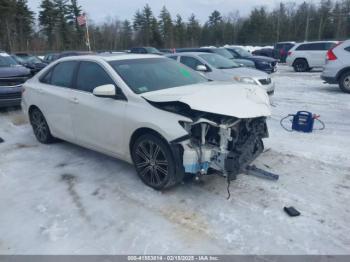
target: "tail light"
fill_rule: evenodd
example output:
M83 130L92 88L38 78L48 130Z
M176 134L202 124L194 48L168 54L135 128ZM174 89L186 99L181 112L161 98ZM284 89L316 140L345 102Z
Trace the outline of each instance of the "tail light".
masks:
M332 61L337 60L337 56L335 55L333 51L334 49L335 48L343 42L338 42L336 45L327 51L327 60Z
M333 48L329 50L328 49L327 56L327 60L332 61L333 60L337 60L337 56L334 54L333 49Z
M288 53L288 55L289 57L292 53L290 50Z

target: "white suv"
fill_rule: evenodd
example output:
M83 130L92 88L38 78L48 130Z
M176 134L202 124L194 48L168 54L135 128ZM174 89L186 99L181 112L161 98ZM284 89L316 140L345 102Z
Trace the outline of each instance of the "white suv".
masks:
M322 68L325 64L327 51L336 45L338 43L335 41L319 41L317 42L308 42L296 44L288 53L287 60L286 59L287 65L292 66L296 72L305 72L309 71L313 68Z
M340 89L346 93L350 93L350 40L348 40L342 43L341 43L328 51L327 56L327 61L323 71L320 77L326 82L332 84L339 84Z
M156 55L138 55L127 54L107 56L86 56L63 58L50 65L24 84L23 109L28 116L36 138L43 143L53 142L55 137L107 154L134 164L137 172L142 181L149 186L160 190L174 185L180 182L186 173L203 175L213 170L233 178L240 172L263 151L263 138L268 136L266 117L271 114L269 99L264 89L258 86L226 82L210 82L198 73L174 60Z

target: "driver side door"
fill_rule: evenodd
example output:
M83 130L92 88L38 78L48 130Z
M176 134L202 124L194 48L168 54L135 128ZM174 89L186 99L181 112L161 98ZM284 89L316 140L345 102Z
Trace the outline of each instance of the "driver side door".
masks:
M121 156L125 152L122 152L123 145L125 110L127 102L126 99L120 98L104 98L93 95L93 90L98 86L109 84L113 84L117 88L115 82L103 67L98 63L90 61L81 61L77 70L76 79L73 92L73 99L75 102L72 117L75 135L79 144L98 151L113 155Z

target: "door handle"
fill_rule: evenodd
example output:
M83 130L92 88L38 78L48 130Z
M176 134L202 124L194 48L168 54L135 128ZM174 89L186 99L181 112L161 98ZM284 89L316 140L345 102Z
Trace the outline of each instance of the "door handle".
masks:
M78 104L79 104L79 100L75 97L71 99L71 103Z

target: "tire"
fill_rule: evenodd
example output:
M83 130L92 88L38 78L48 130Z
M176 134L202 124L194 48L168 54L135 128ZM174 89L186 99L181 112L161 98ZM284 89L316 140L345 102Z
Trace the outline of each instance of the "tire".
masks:
M342 91L346 93L350 93L350 71L346 71L348 72L344 72L341 76L339 80L339 86Z
M305 72L310 71L310 69L308 63L305 59L296 59L293 65L294 71L297 72Z
M41 111L37 108L35 108L30 111L29 116L30 122L32 126L33 130L34 133L37 139L40 143L47 144L54 143L55 139L51 134L49 127L45 118Z
M143 182L143 183L152 188L158 190L163 190L171 187L181 182L183 178L178 174L176 174L176 164L169 146L166 141L152 134L145 134L136 139L136 140L132 147L131 156L138 175Z

